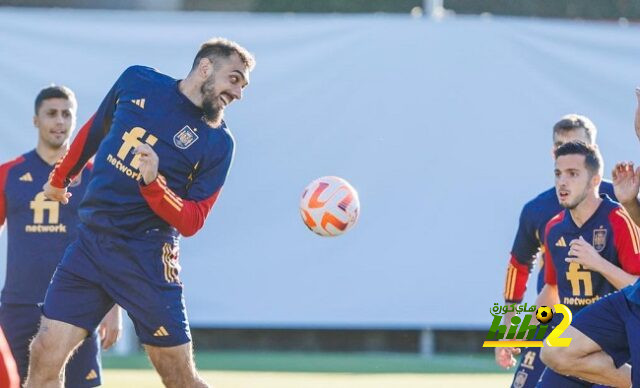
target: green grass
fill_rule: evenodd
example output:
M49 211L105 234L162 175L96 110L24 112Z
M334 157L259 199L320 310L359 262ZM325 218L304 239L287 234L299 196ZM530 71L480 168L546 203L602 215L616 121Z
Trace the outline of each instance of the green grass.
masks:
M195 355L198 370L255 371L297 372L348 373L475 373L513 373L513 371L502 371L495 363L492 354L480 355L440 355L429 357L414 355L387 353L310 353L288 352L200 352ZM150 369L151 365L143 353L134 355L122 357L114 356L103 356L103 367L111 369Z

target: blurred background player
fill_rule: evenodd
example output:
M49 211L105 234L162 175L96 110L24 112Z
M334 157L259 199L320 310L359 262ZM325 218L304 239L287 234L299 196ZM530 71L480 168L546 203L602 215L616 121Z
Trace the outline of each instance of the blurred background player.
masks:
M127 69L114 84L95 114L80 131L69 152L54 171L45 189L47 197L65 204L72 198L67 188L89 159L96 154L93 174L79 211L81 222L78 239L70 245L49 287L45 301L41 328L33 342L27 387L60 386L59 373L69 355L115 303L123 307L133 320L136 332L166 387L206 387L206 383L198 376L192 354L191 336L184 303L182 283L179 278L178 245L180 235L191 236L201 228L224 183L233 157L234 141L223 120L224 108L242 97L243 88L249 83L249 73L254 67L253 55L236 43L223 39L212 39L202 45L185 80L177 80L148 67L134 66Z
M569 142L556 150L556 189L560 204L566 209L548 221L545 233L545 284L535 304L551 306L560 302L575 313L610 293L634 283L640 274L640 232L624 209L605 194L598 195L598 187L602 178L602 159L596 147L580 142ZM547 368L538 386L553 387L592 386L591 383L563 376ZM587 379L600 384L620 383L629 372L626 364L621 370L604 380ZM628 356L621 356L616 358L616 366L623 366L628 360ZM549 360L543 356L543 362Z
M506 304L522 303L526 289L526 285L537 254L541 255L540 266L537 282L537 292L540 292L544 284L544 273L542 269L544 262L542 255L544 251L542 239L547 222L563 209L558 200L555 187L551 187L527 203L523 208L520 216L518 228L511 252L511 257L508 267L504 295ZM593 122L585 116L574 114L570 114L563 117L554 124L552 134L552 157L559 147L568 142L578 140L590 144L596 144L597 129ZM514 375L514 387L534 387L545 367L538 357L540 348L526 348L522 353L519 365ZM495 353L497 364L504 368L509 368L515 365L516 361L513 355L521 352L519 348L496 348ZM610 182L602 181L599 191L606 194L615 199L614 191ZM505 318L505 322L509 325L512 314L508 314Z
M69 188L75 196L66 207L61 207L58 202L47 200L42 189L56 163L68 150L70 137L75 127L77 103L73 91L63 86L51 86L41 90L35 99L35 114L32 122L38 130L38 139L36 148L7 163L0 166L0 225L8 220L8 246L6 279L1 297L0 322L17 363L20 376L23 382L27 375L30 342L37 332L41 315L40 306L45 298L45 292L57 265L69 243L75 239L78 220L77 208L89 182L90 170L85 168ZM66 370L66 377L69 387L91 387L100 385L100 355L98 333L92 332L71 360ZM102 343L106 349L116 341L121 326L119 309L114 308L101 324Z

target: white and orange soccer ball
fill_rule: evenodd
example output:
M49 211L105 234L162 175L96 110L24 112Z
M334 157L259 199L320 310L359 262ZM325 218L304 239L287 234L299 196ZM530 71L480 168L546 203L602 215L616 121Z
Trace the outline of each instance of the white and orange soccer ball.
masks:
M300 203L300 211L304 224L312 231L321 236L328 237L341 235L351 228L357 221L360 210L358 194L354 188L344 179L333 176L326 176L317 179L312 182L304 189Z

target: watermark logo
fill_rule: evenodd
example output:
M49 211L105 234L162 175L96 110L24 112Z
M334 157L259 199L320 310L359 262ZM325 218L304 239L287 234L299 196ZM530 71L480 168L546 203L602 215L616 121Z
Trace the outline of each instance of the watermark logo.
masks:
M527 309L527 304L517 306L513 304L509 306L500 306L496 302L490 310L493 320L482 347L541 347L545 346L560 347L567 347L571 342L571 338L558 338L565 331L572 321L572 313L564 304L557 304L553 305L554 312L549 306L541 306L536 309L535 304ZM552 320L553 315L561 313L564 319L545 337L549 327L548 323ZM507 313L516 313L511 319L511 325L507 333L507 324L500 324ZM540 324L532 323L534 314L536 319ZM522 318L517 315L522 314Z

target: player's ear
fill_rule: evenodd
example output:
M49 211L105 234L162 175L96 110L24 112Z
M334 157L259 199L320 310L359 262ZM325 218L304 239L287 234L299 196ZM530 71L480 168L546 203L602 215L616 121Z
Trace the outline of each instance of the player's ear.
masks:
M597 173L593 175L592 179L592 183L593 187L597 187L601 184L602 180L602 176L601 173Z
M33 123L34 127L38 128L39 119L38 121L38 117L39 116L35 115L33 117Z
M201 58L197 68L198 70L198 75L203 78L205 79L209 77L209 76L213 70L213 65L212 61L208 58Z

